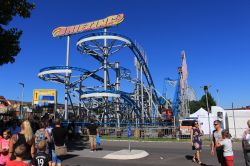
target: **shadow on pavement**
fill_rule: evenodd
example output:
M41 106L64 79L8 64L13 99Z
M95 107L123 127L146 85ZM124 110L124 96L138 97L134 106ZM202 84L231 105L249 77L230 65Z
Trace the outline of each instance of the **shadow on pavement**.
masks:
M192 160L193 156L189 155L187 155L184 157L188 160Z
M88 142L85 142L81 140L73 140L75 141L71 141L67 143L67 146L68 152L72 152L76 150L78 151L83 150L88 148Z
M78 156L79 155L68 154L59 158L61 158L61 159L65 160L73 158Z
M184 157L188 160L192 161L193 157L194 156L188 155L187 155ZM202 163L201 166L214 166L212 165L208 165L204 163Z
M95 150L98 151L102 151L104 149L101 147L99 147Z

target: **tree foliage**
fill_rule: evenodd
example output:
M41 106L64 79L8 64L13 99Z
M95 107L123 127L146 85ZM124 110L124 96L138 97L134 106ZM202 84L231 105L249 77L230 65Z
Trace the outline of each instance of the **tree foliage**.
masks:
M190 110L190 114L194 113L195 112L201 108L205 109L206 110L207 110L206 97L206 95L203 95L199 101L190 101L189 104ZM210 93L208 93L208 101L209 111L211 111L211 106L215 106L216 104L215 100L214 99Z
M208 96L208 101L209 111L211 111L211 106L216 106L216 103L214 99L210 93L208 91L207 98ZM203 109L207 110L206 95L203 95L200 100L199 103L200 101L200 105Z
M198 101L191 101L189 102L190 114L191 114L195 112L201 108L200 102Z
M31 14L30 11L36 6L32 3L30 3L25 0L0 0L0 65L11 63L15 62L15 58L20 51L21 49L19 45L20 41L20 38L22 34L22 31L16 28L5 29L4 27L8 25L13 19L13 17L17 16L17 15L24 18L29 18Z

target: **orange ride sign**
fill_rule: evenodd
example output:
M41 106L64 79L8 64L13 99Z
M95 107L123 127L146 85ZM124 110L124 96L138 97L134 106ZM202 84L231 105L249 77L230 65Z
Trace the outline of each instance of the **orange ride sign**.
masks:
M80 33L86 31L98 29L108 27L114 26L120 24L124 19L124 14L119 14L117 15L113 15L100 20L95 21L87 23L76 25L65 27L59 27L55 29L54 29L52 33L53 37L58 37L65 36L73 34Z

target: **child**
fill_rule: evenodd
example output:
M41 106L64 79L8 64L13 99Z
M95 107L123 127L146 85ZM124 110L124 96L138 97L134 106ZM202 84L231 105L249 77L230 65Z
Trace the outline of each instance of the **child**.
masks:
M9 150L9 144L10 136L10 132L9 130L5 130L3 133L3 137L0 141L0 154L1 152L0 161L0 166L2 166L6 165L6 163L9 159L9 154L8 156Z
M33 163L36 166L51 166L51 161L50 156L44 151L46 151L46 147L47 143L45 140L43 140L39 142L38 145L38 153L35 155Z
M7 162L6 166L28 166L28 164L23 162L23 157L26 151L26 147L23 145L21 145L16 148L14 153L16 157L16 159L11 161L7 161Z
M225 157L226 166L233 166L234 156L232 148L232 142L230 138L231 138L231 136L228 130L223 130L222 133L222 140L218 141L216 145L216 147L221 147L222 145L223 149L224 152L223 153L224 159Z

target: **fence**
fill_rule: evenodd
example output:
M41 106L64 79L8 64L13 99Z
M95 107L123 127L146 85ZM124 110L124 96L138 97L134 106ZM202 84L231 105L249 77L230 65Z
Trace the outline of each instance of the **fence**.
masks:
M169 139L190 139L190 133L191 127L182 128L174 126L173 124L169 126L169 123L164 123L160 122L162 123L143 123L137 124L133 123L127 124L129 123L121 123L119 128L116 123L98 123L99 127L98 129L100 133L100 135L104 137L105 138L110 138L121 139L128 138L128 127L132 128L131 129L131 138L134 139L162 139L160 138ZM228 116L225 121L223 125L224 128L229 130L233 138L237 138L238 139L242 138L242 134L246 129L247 125L246 125L248 118L242 116L240 120L238 119L241 117L234 117ZM87 127L88 123L79 122L75 122L76 129L75 130L76 133L80 133L83 137L87 135ZM214 129L213 127L213 123L211 121L211 134ZM209 134L205 134L204 137L209 138ZM69 123L64 123L64 127L65 126Z
M233 138L242 138L243 134L243 132L247 129L248 125L247 127L247 121L250 120L250 111L249 113L244 115L238 116L240 115L235 116L231 115L228 115L226 119L226 127L229 131Z
M104 127L105 124L99 124L100 126L98 129L101 136L105 138L114 138L119 139L128 138L128 131L129 127L131 130L131 134L130 138L135 139L156 139L160 138L171 139L190 139L190 131L188 135L188 132L182 133L177 127L173 126L166 126L166 124L162 124L162 123L158 124L146 123L138 125L139 124L130 124L125 126L125 123L123 127L114 127L117 125L113 123L111 125L109 122L108 127ZM75 133L80 133L83 137L87 136L87 129L88 123L76 122L75 125ZM65 126L69 124L67 123L62 124ZM113 127L109 127L113 125L115 126Z

